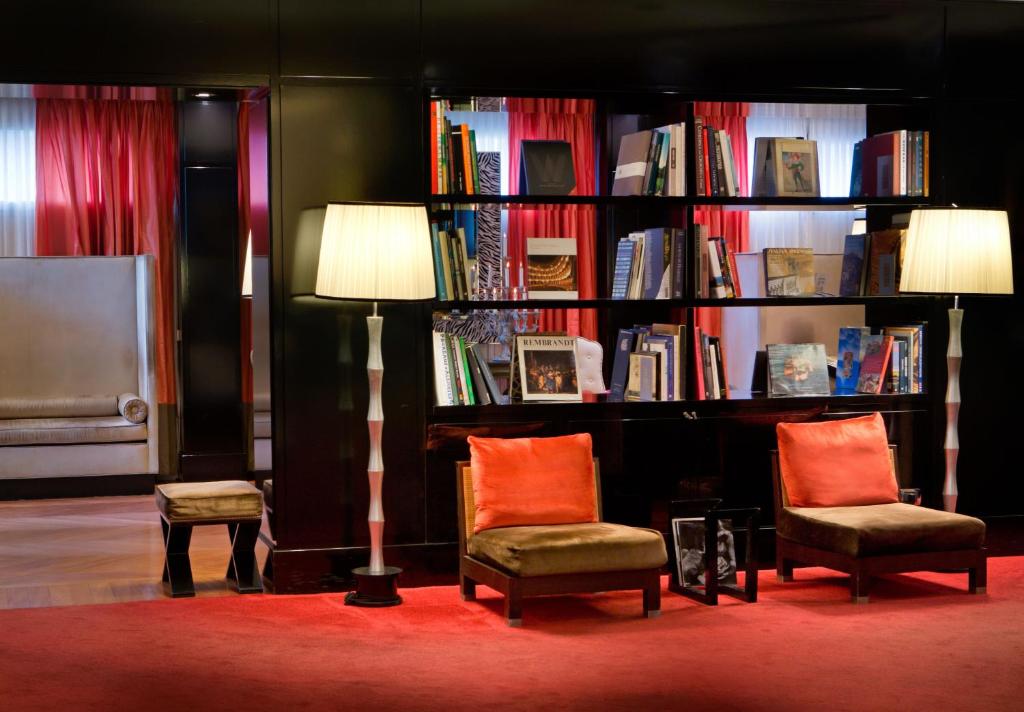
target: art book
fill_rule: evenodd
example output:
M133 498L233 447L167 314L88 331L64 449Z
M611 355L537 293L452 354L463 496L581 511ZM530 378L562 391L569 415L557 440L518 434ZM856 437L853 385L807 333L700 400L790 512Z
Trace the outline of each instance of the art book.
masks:
M767 344L767 351L769 378L769 396L826 396L831 395L824 344L810 343L808 344Z
M813 296L815 292L815 281L813 248L765 248L763 252L766 292L768 296Z
M867 254L868 234L846 235L845 240L840 283L839 296L860 296L863 292L865 271L864 267Z
M675 547L678 582L681 586L704 586L706 582L706 557L705 522L704 518L673 518L672 523L673 535ZM716 540L717 556L717 572L718 582L722 584L737 584L737 572L735 544L731 521L727 520L719 520Z
M578 299L577 242L572 238L545 238L529 237L527 241L527 282L529 299Z
M566 401L581 402L582 392L578 374L576 336L530 335L516 337L517 359L519 370L519 381L523 402Z
M870 335L870 329L866 327L841 327L839 331L835 385L836 394L852 394L855 390L859 379L860 369L862 338Z
M884 378L890 357L893 340L892 336L878 335L870 335L862 338L862 355L859 375L856 392L877 394L882 392Z

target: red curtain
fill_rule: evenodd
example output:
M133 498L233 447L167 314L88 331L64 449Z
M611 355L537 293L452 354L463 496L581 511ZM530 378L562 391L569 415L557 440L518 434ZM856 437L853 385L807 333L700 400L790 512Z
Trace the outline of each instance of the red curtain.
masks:
M154 255L156 267L157 351L158 402L175 403L174 356L174 253L178 181L177 144L174 103L162 100L92 99L57 99L41 98L37 100L36 126L37 166L37 202L36 209L37 255Z
M572 195L593 195L595 182L595 132L594 123L595 101L583 99L543 99L509 98L508 103L511 193L517 193L519 181L520 142L525 139L564 140L571 144L576 182ZM512 262L513 280L517 279L519 265L525 262L525 241L527 237L555 237L574 238L577 242L579 293L581 299L596 298L596 216L594 206L571 206L550 206L510 207L508 218L508 254ZM593 310L543 310L542 329L549 331L560 331L593 339L597 339L597 317Z
M705 124L727 132L732 143L738 181L739 195L749 196L748 173L746 119L749 113L749 104L729 102L695 102L694 114L703 118ZM708 225L711 236L723 236L731 253L749 251L749 222L747 210L724 211L719 206L695 210L695 223ZM696 310L696 325L709 334L721 335L721 309L702 307Z

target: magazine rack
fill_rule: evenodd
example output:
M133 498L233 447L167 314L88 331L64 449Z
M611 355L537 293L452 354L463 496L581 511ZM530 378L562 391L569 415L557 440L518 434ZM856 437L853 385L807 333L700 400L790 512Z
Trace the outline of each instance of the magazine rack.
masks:
M757 602L758 580L757 555L760 509L756 507L742 508L717 509L722 499L711 498L707 499L673 500L670 504L670 521L675 517L692 515L696 512L701 512L704 519L704 562L705 572L716 571L718 566L717 541L718 525L721 520L743 521L746 535L744 543L744 586L720 583L717 576L705 576L705 583L703 587L688 585L679 580L677 572L671 572L669 580L669 590L710 606L717 606L719 594L729 595L749 603ZM677 556L676 546L672 546L673 554Z

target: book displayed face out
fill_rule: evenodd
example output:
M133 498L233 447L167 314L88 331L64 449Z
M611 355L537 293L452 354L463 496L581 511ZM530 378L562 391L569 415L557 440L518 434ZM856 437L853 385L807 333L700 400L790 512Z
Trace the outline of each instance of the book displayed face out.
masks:
M767 350L769 373L769 396L829 396L831 392L824 344L767 344Z
M816 292L813 248L764 248L763 253L766 291L768 296L813 296Z
M519 193L529 195L569 195L576 185L571 146L568 142L555 140L522 140L521 145L520 176Z
M706 586L705 545L705 518L673 518L672 525L676 554L678 583L682 586ZM719 520L716 540L717 544L717 575L719 583L734 585L737 581L737 572L735 544L731 520Z
M526 277L529 297L533 299L578 299L577 241L572 238L532 238L527 238L527 254Z
M578 371L576 337L535 335L517 337L516 342L520 384L523 402L572 401L578 402L582 400L582 392Z

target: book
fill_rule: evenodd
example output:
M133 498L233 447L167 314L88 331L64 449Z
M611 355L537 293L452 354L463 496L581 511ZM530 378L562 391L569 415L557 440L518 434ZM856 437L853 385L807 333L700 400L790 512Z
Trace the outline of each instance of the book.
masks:
M767 351L769 386L768 393L769 397L789 396L827 396L831 394L824 344L817 343L806 343L804 344L767 344Z
M619 329L616 342L611 379L609 401L620 401L624 400L626 386L629 375L629 357L632 352L636 338L636 333L630 329Z
M877 394L882 392L884 377L889 362L893 340L891 336L881 335L862 336L862 353L859 377L856 388L856 392Z
M813 296L815 292L815 281L813 248L765 248L762 253L764 266L766 291L768 296Z
M837 394L852 394L855 390L859 379L862 348L862 338L870 334L870 329L866 327L840 327L837 348L837 359L835 383L835 390Z
M642 299L653 299L657 298L665 268L664 258L665 244L665 228L652 228L644 231L644 249Z
M432 337L435 395L436 404L440 406L457 405L457 395L453 389L450 375L452 366L449 360L449 353L445 346L446 335L433 330Z
M445 269L441 251L441 246L438 225L433 221L430 226L431 230L431 241L437 299L442 301L450 299L447 289L450 278L446 281Z
M924 334L925 328L924 324L901 326L887 326L882 329L882 334L905 338L907 342L907 365L908 393L921 393L924 389L923 379L924 363Z
M891 229L869 233L868 253L866 285L864 293L870 296L896 295L898 288L903 257L903 248L906 231L901 229Z
M629 357L629 377L626 392L626 400L637 401L651 401L656 400L659 389L660 363L661 354L656 352L632 352Z
M643 194L643 180L647 165L648 152L651 144L652 131L646 130L623 135L620 141L617 163L612 188L612 196L637 196Z
M466 350L464 337L459 336L452 336L453 347L455 351L461 380L464 385L466 397L465 405L476 405L476 398Z
M471 347L491 401L493 404L504 404L504 397L491 370L487 354L485 344L477 343Z
M695 178L696 182L695 191L698 196L706 196L705 181L705 169L704 158L706 154L704 147L704 142L703 119L698 116L694 120L695 162Z
M611 299L623 299L627 297L632 269L634 254L634 243L624 237L617 242L616 256L611 294Z
M477 354L472 347L466 349L463 342L463 347L470 373L475 395L475 403L481 405L488 405L492 403L491 395L484 378L481 366L477 358Z
M711 125L705 125L705 144L707 151L707 162L710 181L709 188L709 196L721 196L720 188L719 175L720 162L717 143L715 139L716 131Z
M868 137L855 144L851 178L850 194L854 197L915 196L927 196L929 185L929 132L899 129Z
M669 369L671 381L669 391L671 400L685 400L686 351L685 346L685 324L673 324L655 323L651 325L652 335L657 336L671 337L671 344L668 350L670 362Z
M693 370L695 377L695 393L697 400L703 400L707 399L707 387L705 382L704 369L703 340L702 328L694 325L693 332L693 349L694 363Z
M578 376L576 337L535 334L517 336L516 343L523 402L538 401L582 401L582 392Z
M686 261L686 241L685 230L673 228L671 232L670 262L671 266L671 296L674 300L683 298L684 292Z
M725 298L727 295L718 249L714 238L711 238L705 242L708 253L709 281L709 290L711 298Z
M574 190L576 183L571 145L568 141L552 140L525 140L520 141L520 176L519 193L525 195L568 195Z
M706 586L706 525L704 517L698 518L672 518L672 527L677 569L677 582L681 587ZM717 541L717 579L720 584L735 585L737 581L737 569L735 541L730 520L723 519L718 521Z
M754 164L752 168L753 186L752 195L759 197L818 197L820 193L817 158L817 145L815 141L795 138L775 137L757 137L755 143Z
M527 255L526 274L529 299L578 299L577 242L575 238L542 238L530 237L526 239Z
M840 282L839 296L860 296L863 292L865 272L864 268L869 236L865 234L846 235L844 245L844 249Z

